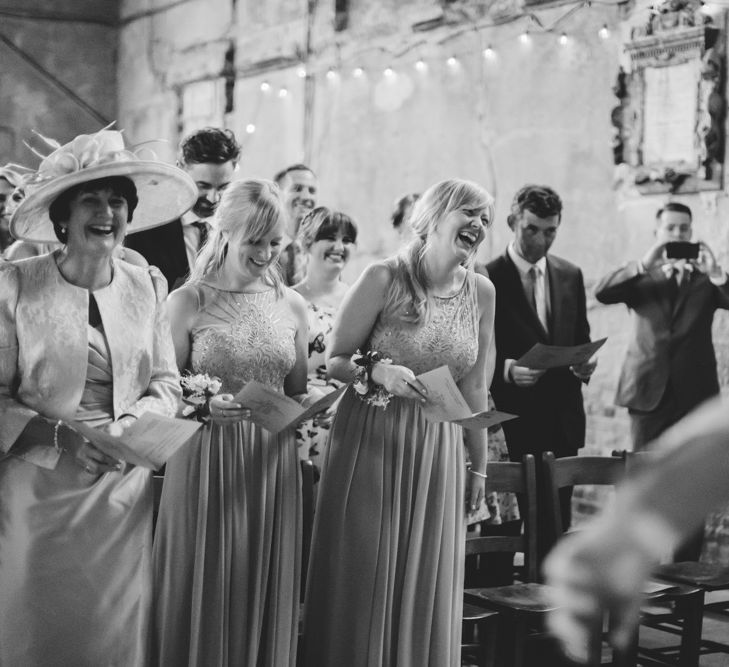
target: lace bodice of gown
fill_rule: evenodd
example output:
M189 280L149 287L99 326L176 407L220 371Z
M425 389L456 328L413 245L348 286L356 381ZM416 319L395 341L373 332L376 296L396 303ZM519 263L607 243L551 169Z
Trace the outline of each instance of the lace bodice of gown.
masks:
M193 373L206 373L220 378L222 382L221 393L235 393L248 381L255 380L282 391L285 378L293 367L296 359L295 339L296 323L286 298L278 298L274 289L258 293L245 293L221 290L205 284L198 284L197 288L199 307L197 318L192 330L192 342L191 363Z
M409 367L416 375L447 364L456 382L464 377L474 364L478 354L478 335L479 317L474 274L468 273L461 289L454 295L447 297L434 297L431 315L428 322L413 325L394 318L379 318L370 337L369 348L380 352L397 364Z

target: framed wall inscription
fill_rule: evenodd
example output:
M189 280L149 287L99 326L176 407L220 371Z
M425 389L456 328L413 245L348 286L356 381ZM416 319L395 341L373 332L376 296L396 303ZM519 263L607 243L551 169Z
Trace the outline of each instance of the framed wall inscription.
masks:
M630 40L625 46L631 62L631 73L620 71L613 91L620 101L611 114L615 130L613 146L615 164L629 164L631 179L641 193L694 192L721 188L723 179L725 87L723 32L698 10L700 3L687 0L668 0L656 7L645 25L633 29Z

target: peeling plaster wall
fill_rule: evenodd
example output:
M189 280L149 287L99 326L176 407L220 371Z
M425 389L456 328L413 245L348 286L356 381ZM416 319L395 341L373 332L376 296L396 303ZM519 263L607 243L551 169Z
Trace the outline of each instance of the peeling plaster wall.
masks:
M78 103L51 81L51 77L55 78L106 119L113 120L116 116L116 63L118 31L116 27L117 5L116 0L28 0L22 3L0 2L0 35L38 64L37 69L4 42L0 41L0 163L11 161L34 167L38 160L22 143L31 140L33 129L63 142L80 133L94 131L102 127L102 120ZM69 20L56 20L61 16L68 16Z

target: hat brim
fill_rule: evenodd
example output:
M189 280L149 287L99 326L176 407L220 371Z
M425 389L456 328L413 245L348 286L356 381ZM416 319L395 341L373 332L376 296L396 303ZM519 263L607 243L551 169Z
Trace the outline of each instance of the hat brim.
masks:
M165 163L146 160L131 160L103 164L67 174L31 190L15 211L10 221L10 232L17 239L46 243L58 241L49 216L49 207L58 196L70 188L89 181L115 176L129 177L135 184L139 201L127 233L137 232L164 224L180 216L193 206L198 196L197 187L189 175L177 167Z

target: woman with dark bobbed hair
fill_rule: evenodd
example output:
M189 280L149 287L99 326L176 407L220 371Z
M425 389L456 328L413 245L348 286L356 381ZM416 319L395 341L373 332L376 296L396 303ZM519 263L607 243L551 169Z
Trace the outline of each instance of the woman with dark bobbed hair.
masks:
M331 333L336 312L349 286L340 277L349 261L357 239L357 226L347 214L321 206L314 209L305 216L299 228L298 240L305 257L305 277L293 288L306 299L309 331L308 350L308 387L311 397L320 398L343 384L327 376L325 358L326 347ZM297 442L300 458L312 460L320 470L323 457L323 452L329 432L332 409L299 425L297 429Z
M27 195L14 213L9 226L14 237L35 242L61 241L63 247L46 255L0 265L0 617L0 665L146 665L151 587L151 543L152 497L150 471L114 459L80 436L72 427L76 421L123 436L124 429L146 411L174 416L180 393L169 326L164 307L167 283L155 268L134 266L114 256L133 217L143 226L177 217L194 202L196 189L191 179L177 168L154 160L142 160L125 148L120 132L103 130L93 135L82 135L48 155L26 185Z

